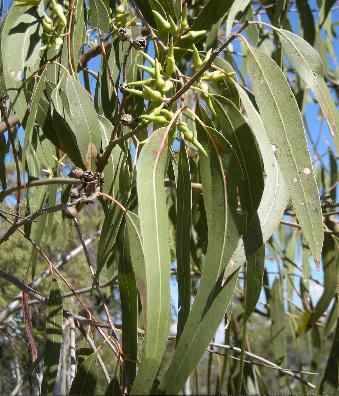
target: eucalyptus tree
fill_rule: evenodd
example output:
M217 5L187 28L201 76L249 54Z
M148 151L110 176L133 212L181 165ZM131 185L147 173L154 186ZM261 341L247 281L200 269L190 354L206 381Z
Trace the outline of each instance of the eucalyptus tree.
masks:
M337 170L335 150L339 148L338 77L335 55L335 1L304 2L300 1L135 0L131 1L88 0L16 0L8 8L2 1L0 162L2 190L0 198L12 212L0 211L5 229L0 237L4 253L9 239L19 232L33 247L22 264L27 274L23 280L1 269L0 277L22 290L22 297L9 302L0 315L6 329L9 317L21 307L32 363L29 373L41 370L41 394L60 393L60 376L68 378L62 389L70 394L96 394L96 381L106 381L106 394L176 394L182 391L197 393L264 393L272 392L335 393L338 380L338 239L336 203ZM46 246L53 250L52 230L57 226L61 234L75 230L88 265L86 298L72 286L74 280L58 269L66 259L56 264L45 252ZM83 233L83 221L94 208L102 214L97 252L89 252ZM37 342L29 304L38 302L46 314L45 330ZM257 335L265 331L268 322L271 327L266 341L268 356L255 354ZM65 308L65 295L60 292L60 285L76 297L70 311ZM317 112L321 118L319 138L311 114ZM311 299L315 284L322 290L318 303ZM110 291L103 287L101 279L111 273ZM35 273L38 260L45 262L46 270L41 274ZM37 289L42 283L51 289L47 298ZM96 296L99 306L89 306L90 296ZM82 338L89 348L79 347ZM117 281L119 293L111 291ZM266 381L275 372L275 382ZM62 214L63 224L54 220ZM26 379L17 384L14 394ZM112 307L112 298L120 303ZM108 345L109 354L101 354ZM310 352L305 356L302 345ZM322 270L322 278L314 269Z

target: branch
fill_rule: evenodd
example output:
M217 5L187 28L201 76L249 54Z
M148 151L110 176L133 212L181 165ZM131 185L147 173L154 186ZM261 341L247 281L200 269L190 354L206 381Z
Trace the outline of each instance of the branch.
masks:
M80 180L75 178L61 177L57 177L53 178L45 179L34 180L20 186L15 186L13 187L0 192L0 202L2 202L6 197L19 190L25 190L34 187L47 185L58 184L79 184L84 183Z
M82 55L78 61L78 65L77 70L79 72L86 67L89 61L93 58L101 54L102 52L102 48L101 44L91 48ZM104 47L106 52L110 50L112 45L111 42L104 42Z
M15 115L10 115L7 120L10 127L11 128L20 122L19 117L17 114L13 114ZM0 121L0 135L6 131L8 130L8 126L6 122L2 121L1 123Z
M0 278L1 278L11 283L18 288L24 292L28 294L40 302L46 303L48 300L46 297L42 296L39 292L32 288L28 285L21 281L17 278L0 269Z
M64 203L53 206L54 207L41 208L37 211L16 222L11 224L13 225L0 237L0 244L7 240L14 232L22 226L31 222L42 215L48 213L53 213L67 209L68 207L75 206L80 203L92 203L97 198L95 193L89 197L83 196L72 202ZM0 212L0 216L4 217L3 216Z

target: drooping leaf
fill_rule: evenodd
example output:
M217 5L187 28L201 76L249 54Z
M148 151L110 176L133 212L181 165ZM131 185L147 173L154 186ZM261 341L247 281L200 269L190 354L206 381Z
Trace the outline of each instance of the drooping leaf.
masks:
M235 150L244 176L244 181L239 184L241 205L248 217L246 222L250 222L259 205L264 186L264 182L262 164L253 133L246 121L239 111L232 102L219 96L215 96L215 109L217 114L216 118L220 129L223 134L227 139Z
M61 295L57 280L53 278L48 302L48 306L46 322L46 331L47 335L46 340L44 364L43 375L43 379L41 389L42 394L47 395L52 395L56 379L59 363L60 352L62 341L63 308Z
M284 310L281 279L276 279L274 282L270 292L270 302L269 300L270 307L271 329L271 341L272 341L275 358L275 361L280 365L284 365L285 360L286 356L286 330Z
M288 191L275 157L264 126L262 121L257 111L245 91L239 85L238 87L240 96L247 113L248 121L254 133L263 158L264 167L266 175L265 182L265 186L260 204L256 214L248 227L247 232L239 243L237 248L230 262L226 268L225 276L231 274L238 268L239 268L246 259L258 251L261 246L269 239L282 218L289 199Z
M138 325L138 301L136 281L132 266L129 248L129 242L126 227L124 227L117 242L117 247L119 250L118 275L119 287L121 302L122 330L122 348L124 355L124 374L125 378L124 383L124 387L129 387L135 379L136 371L138 339L137 329Z
M97 363L96 365L97 353L93 353L85 358L82 363L78 364L77 370L70 389L69 395L94 395L97 381Z
M208 0L208 1L203 8L199 13L197 17L194 21L191 27L191 30L209 30L219 19L225 15L231 6L234 0L226 0L221 2L217 0Z
M221 134L209 127L201 132L199 138L209 156L201 159L201 171L204 199L207 198L206 210L212 213L207 213L209 233L208 238L208 249L198 292L173 356L169 367L159 388L169 394L175 394L181 389L191 372L198 363L212 338L226 311L232 297L237 277L237 273L229 278L223 277L225 267L236 246L242 231L242 217L236 212L237 206L235 192L238 179L241 175L240 167L234 151ZM209 143L206 142L206 132L208 133Z
M83 163L86 164L87 168L94 170L96 161L96 154L99 151L101 143L101 137L98 116L94 108L93 103L88 94L81 84L71 76L67 76L66 85L66 94L69 108L68 110L74 126L74 132Z
M247 261L246 276L246 303L243 321L246 322L254 310L259 299L262 287L265 261L265 249L263 245L254 255L249 257Z
M125 161L124 160L125 157L123 151L118 144L113 149L104 170L104 182L102 191L106 193L115 197L117 196L119 189L119 178L121 169L124 165ZM110 140L113 129L113 125L104 116L99 116L99 123L101 132L102 146L104 151Z
M26 124L25 131L25 135L23 147L22 162L22 168L24 169L26 165L26 154L29 142L30 142L33 129L38 109L39 103L44 91L46 82L47 69L45 68L42 73L39 79L35 85L31 98L29 115Z
M323 75L324 73L322 61L316 50L308 43L300 37L286 30L278 30L281 37L282 48L286 54L295 70L305 82L308 88L312 90L328 123L330 129L336 144L337 149L339 149L339 113L331 94L324 80Z
M191 288L191 282L190 275L191 271L190 260L190 251L188 248L190 244L191 232L191 213L192 199L190 169L185 145L182 141L180 149L180 153L178 166L177 189L177 212L176 235L176 252L178 279L178 314L177 337L177 341L179 340L181 332L182 332L190 310Z
M131 260L134 273L136 281L137 287L141 301L143 313L144 318L146 323L147 297L147 292L146 271L143 251L139 219L137 215L132 212L127 211L126 216L126 223L128 235L130 252Z
M322 294L319 299L309 320L309 326L314 326L315 324L321 317L328 307L335 295L336 291L339 273L338 261L339 259L339 245L338 241L329 234L325 234L325 238L324 242L322 259L324 271L324 289Z
M141 151L137 167L137 185L139 208L139 216L146 272L147 303L144 346L136 379L132 388L132 393L145 394L149 393L163 357L167 340L170 315L170 271L169 230L164 183L164 178L166 169L168 148L168 138L166 128L161 128L153 133Z
M250 0L235 0L229 10L226 23L227 25L226 31L226 35L229 36L231 32L234 21L237 14L241 12L241 13L245 12L246 9L250 3Z
M335 394L338 390L338 372L339 366L338 368L339 362L338 356L339 344L339 319L337 319L337 323L332 345L331 349L322 381L320 387L319 392L321 395L326 394L324 395Z
M26 67L30 73L35 71L38 66L40 42L40 36L42 29L40 19L42 16L42 11L41 7L12 7L8 12L2 31L1 42L1 52L5 85L15 111L18 115L21 122L23 121L27 110L27 101L25 95L23 81L26 75Z
M94 28L98 27L101 31L101 33L104 33L109 27L110 20L108 12L106 7L103 1L101 0L91 0L89 1L90 9L90 13L89 22L92 28Z
M293 204L304 234L309 244L314 259L319 262L323 240L323 230L318 188L314 176L301 118L296 101L284 75L281 70L271 58L263 52L249 48L248 53L248 69L252 83L255 96L265 128L271 144L275 151L276 158L291 196Z

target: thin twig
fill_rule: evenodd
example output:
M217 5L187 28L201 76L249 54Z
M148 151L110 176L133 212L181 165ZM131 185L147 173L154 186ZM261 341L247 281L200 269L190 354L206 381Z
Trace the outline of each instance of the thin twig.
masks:
M18 185L5 190L5 191L0 192L0 202L1 202L8 196L19 190L25 190L34 187L47 185L58 184L79 184L84 182L80 180L75 178L63 177L56 177L54 178L44 179L34 180L20 186Z
M245 355L250 358L257 360L257 361L277 370L286 374L287 375L291 376L307 385L315 390L316 386L310 383L299 376L293 371L289 369L284 368L260 356L259 356L247 351L245 351ZM210 345L215 347L234 351L237 353L241 353L241 349L230 345L224 344L215 343L211 343ZM317 373L312 373L313 375L317 375Z

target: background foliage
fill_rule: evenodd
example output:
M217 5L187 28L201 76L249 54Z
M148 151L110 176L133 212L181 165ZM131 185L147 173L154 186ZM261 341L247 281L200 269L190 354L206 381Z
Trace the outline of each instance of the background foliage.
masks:
M268 0L254 1L177 0L87 0L31 0L1 1L1 52L0 195L1 293L0 330L1 394L65 394L199 394L336 393L338 382L339 323L338 318L338 254L337 151L339 147L339 118L337 108L339 79L336 55L337 1Z

